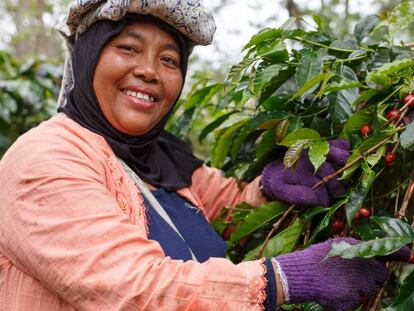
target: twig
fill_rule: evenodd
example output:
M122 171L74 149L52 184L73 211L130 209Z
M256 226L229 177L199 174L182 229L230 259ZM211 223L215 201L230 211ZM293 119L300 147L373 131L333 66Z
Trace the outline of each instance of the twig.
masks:
M303 244L306 245L310 237L312 225L311 222L308 222L306 229L306 232L304 237Z
M375 151L380 147L388 142L390 138L388 136L387 138L381 141L372 147L370 148L352 161L336 171L332 174L324 177L317 183L311 188L314 189L327 182L331 179L337 176L360 161Z
M324 177L317 183L311 188L314 189L327 182L331 179L337 176L363 159L375 151L380 147L385 144L389 141L390 137L386 138L373 146L352 161L336 171L330 175ZM264 249L266 246L268 241L276 230L278 230L280 226L287 216L297 205L291 205L284 213L281 218L279 218L277 222L273 224L272 228L267 235L258 252L255 258L257 259L261 257Z
M377 292L377 294L372 304L368 309L368 311L377 311L379 310L378 306L380 305L382 297L385 291L385 284L387 284L390 277L391 277L391 272L388 278L384 284ZM390 272L395 270L397 263L393 262L388 262L386 265Z
M387 197L390 194L396 191L404 185L410 178L409 176L408 178L407 178L401 182L395 187L388 192L384 194L374 197L372 197L368 200L372 202L374 202L373 201Z
M273 224L272 228L266 237L265 241L262 244L256 256L254 257L257 259L261 257L265 247L266 246L268 241L274 232L277 230L288 215L296 206L294 204L290 206L278 220L277 222Z
M404 218L406 210L411 200L414 190L414 170L413 170L410 175L410 182L408 187L405 193L402 205L396 216L400 220ZM385 290L385 287L388 281L388 279L383 285L377 292L376 297L373 303L369 309L369 311L376 311L379 305ZM398 263L394 262L388 262L387 266L390 272L393 272L396 268Z
M410 177L410 181L409 185L406 190L402 205L401 206L400 210L399 210L397 215L398 219L402 219L405 217L406 213L406 211L411 200L414 190L414 169L411 173Z

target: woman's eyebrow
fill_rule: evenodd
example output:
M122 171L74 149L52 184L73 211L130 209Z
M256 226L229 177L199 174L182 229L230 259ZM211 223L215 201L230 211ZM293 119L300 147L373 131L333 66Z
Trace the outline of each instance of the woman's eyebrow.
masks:
M134 39L142 41L143 39L142 35L136 32L130 31L129 32L125 32L120 34L119 37L130 37Z
M141 41L145 41L144 40L143 36L139 33L132 31L127 31L129 32L122 33L118 36L121 37L130 37L137 40ZM172 50L178 53L180 53L181 52L178 46L174 43L167 43L163 46L164 50Z

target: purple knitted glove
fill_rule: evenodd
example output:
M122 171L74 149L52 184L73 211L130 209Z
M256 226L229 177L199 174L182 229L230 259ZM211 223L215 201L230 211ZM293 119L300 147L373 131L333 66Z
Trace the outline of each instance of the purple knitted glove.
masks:
M327 157L327 161L322 164L315 174L313 173L314 169L309 159L308 151L304 150L298 160L294 168L285 169L282 161L278 160L270 163L263 170L261 180L264 194L269 198L301 206L311 206L320 205L325 207L329 206L329 197L338 197L343 195L345 191L343 185L339 182L337 178L332 178L326 183L314 189L311 188L323 178L335 172L334 166L343 166L346 162L349 156L350 143L346 140L329 140L330 149Z
M285 300L290 303L301 303L309 301L315 301L330 310L343 311L347 311L357 306L361 301L361 297L374 297L377 287L387 279L389 272L384 263L374 258L368 259L359 258L347 259L339 257L327 257L333 243L337 243L344 241L352 245L358 244L360 241L350 238L338 238L336 239L331 239L325 242L313 245L304 250L278 256L272 259L276 263L285 294ZM410 251L408 247L404 246L403 248L391 255L389 255L392 260L407 262L410 255Z

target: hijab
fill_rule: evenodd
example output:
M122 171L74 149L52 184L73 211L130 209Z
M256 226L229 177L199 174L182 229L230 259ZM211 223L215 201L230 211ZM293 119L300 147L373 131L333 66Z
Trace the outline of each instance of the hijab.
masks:
M191 185L191 177L195 169L202 165L203 161L195 157L187 144L172 134L165 131L164 127L174 108L175 103L161 121L153 127L150 131L143 135L135 136L123 133L114 128L106 119L101 109L93 88L94 73L100 54L106 43L121 32L128 23L143 19L151 21L175 38L180 49L181 55L181 70L183 78L183 83L186 75L189 53L189 41L173 27L154 17L134 14L130 14L119 21L102 20L95 23L83 34L77 38L72 54L74 82L73 87L67 95L67 103L57 110L65 113L72 119L84 127L104 137L117 157L121 158L140 178L152 185L174 191Z

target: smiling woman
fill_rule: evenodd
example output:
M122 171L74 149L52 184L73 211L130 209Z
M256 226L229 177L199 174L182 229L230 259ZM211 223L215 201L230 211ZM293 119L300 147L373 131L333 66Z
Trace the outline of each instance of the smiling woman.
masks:
M129 135L143 135L153 128L171 109L178 98L183 85L183 79L180 61L180 48L174 37L151 22L135 22L128 25L103 48L96 67L93 85L100 107L107 120L118 130Z
M9 150L0 163L0 186L2 193L0 204L0 298L2 310L253 310L274 309L286 299L292 302L315 300L331 308L346 310L358 303L360 295L372 296L378 284L386 278L387 270L384 264L374 259L365 260L325 259L333 240L303 251L272 258L234 264L225 258L226 244L208 223L227 206L233 206L243 201L257 207L276 194L285 191L287 200L300 198L304 206L314 202L302 197L302 187L288 187L280 180L308 180L314 178L312 169L302 172L284 172L282 167L267 166L263 175L240 189L236 180L224 178L219 171L208 167L195 157L184 142L163 129L181 93L187 69L188 57L194 44L210 44L215 28L213 19L199 0L129 1L118 0L106 1L75 1L65 22L58 27L67 41L69 50L57 115L22 136ZM344 161L349 154L344 144L336 144L338 153L330 158ZM324 194L324 202L329 202L328 190L324 189L308 189L308 198ZM406 259L408 249L403 249L395 259ZM259 188L261 178L267 199ZM344 281L335 288L337 280ZM304 168L308 160L304 154ZM323 283L327 290L320 291Z

